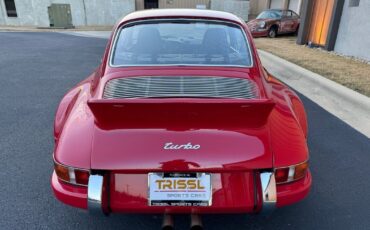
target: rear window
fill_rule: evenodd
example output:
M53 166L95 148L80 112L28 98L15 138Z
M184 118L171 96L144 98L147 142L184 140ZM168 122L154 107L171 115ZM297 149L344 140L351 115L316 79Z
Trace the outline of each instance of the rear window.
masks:
M211 21L190 21L186 20L174 21L166 21L154 21L130 25L122 28L118 33L112 54L111 61L111 66L139 66L146 65L150 66L157 65L199 65L232 66L251 66L250 48L244 33L240 27L233 24L218 23Z

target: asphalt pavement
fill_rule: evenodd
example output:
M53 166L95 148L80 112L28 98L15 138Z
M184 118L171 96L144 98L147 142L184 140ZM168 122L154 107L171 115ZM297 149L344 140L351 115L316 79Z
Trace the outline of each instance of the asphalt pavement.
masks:
M108 217L90 217L85 211L66 206L54 198L49 182L53 167L52 157L53 145L53 119L56 108L63 95L74 85L89 75L97 66L103 53L107 40L98 38L80 37L57 33L35 32L0 32L0 206L0 229L160 229L162 216L156 215L115 214ZM276 210L270 217L255 215L203 215L204 229L370 229L370 166L370 140L366 137L306 98L302 97L308 114L309 124L309 133L310 161L313 178L313 188L308 198L297 204ZM189 229L189 216L181 215L175 217L175 229Z

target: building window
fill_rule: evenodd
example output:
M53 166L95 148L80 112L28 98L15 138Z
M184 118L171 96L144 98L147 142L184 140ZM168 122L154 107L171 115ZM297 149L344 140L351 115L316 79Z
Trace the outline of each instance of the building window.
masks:
M145 9L149 9L158 8L159 6L158 0L144 0L144 7Z
M17 13L14 0L4 0L6 11L8 17L17 17Z
M360 0L350 0L349 3L349 7L358 7L360 2Z

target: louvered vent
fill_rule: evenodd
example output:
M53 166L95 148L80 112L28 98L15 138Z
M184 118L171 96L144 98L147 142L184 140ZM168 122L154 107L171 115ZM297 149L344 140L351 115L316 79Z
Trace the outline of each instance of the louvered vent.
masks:
M253 81L246 79L226 77L180 76L168 76L164 77L160 76L146 76L144 77L132 77L120 78L111 80L106 84L103 96L106 99L117 99L154 98L177 98L181 97L204 98L221 98L244 99L254 99L259 97L256 85Z

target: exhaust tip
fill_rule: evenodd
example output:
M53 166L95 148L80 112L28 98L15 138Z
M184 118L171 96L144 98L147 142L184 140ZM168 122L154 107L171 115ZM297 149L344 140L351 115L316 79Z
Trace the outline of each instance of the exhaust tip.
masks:
M200 216L196 214L192 214L191 217L191 223L190 230L203 230L203 226L202 223L201 218Z
M174 224L173 217L171 215L167 214L165 214L163 218L162 230L173 230L174 228Z

